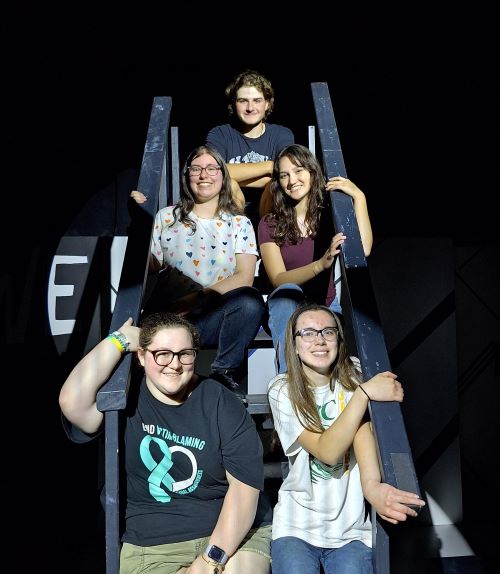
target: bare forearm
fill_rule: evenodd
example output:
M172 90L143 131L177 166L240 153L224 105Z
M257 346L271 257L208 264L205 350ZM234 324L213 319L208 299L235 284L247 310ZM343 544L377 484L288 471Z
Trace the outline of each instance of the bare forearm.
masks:
M369 500L365 491L371 482L379 483L381 479L374 436L371 429L371 425L368 421L361 425L361 426L356 434L353 445L360 471L361 483L365 496Z
M120 359L121 353L117 346L108 339L104 339L76 365L61 388L59 399L60 408L68 420L86 432L91 433L97 431L102 423L103 415L96 407L96 395L98 390L110 376Z
M355 196L353 203L361 239L365 256L370 255L373 242L373 236L372 229L368 212L367 204L365 194L360 193Z
M215 528L210 538L210 544L214 544L225 550L230 557L236 551L239 545L251 527L255 518L259 494L258 490L236 480L233 480L230 485L225 497L222 509Z
M407 517L417 517L417 510L426 504L416 493L400 490L382 481L376 450L376 446L370 423L367 422L361 426L354 440L354 448L357 462L359 466L362 489L365 497L382 519L394 524L402 521L406 521Z
M240 287L249 286L253 285L254 278L254 274L249 271L236 271L235 274L220 281L210 286L205 289L208 295L210 295L210 291L214 291L219 294L223 294Z
M242 185L248 185L248 183L242 183L245 182L254 181L260 178L269 178L272 176L273 166L273 161L264 161L262 162L250 163L226 164L231 178L235 180Z
M332 425L321 434L318 443L319 454L318 458L323 461L329 464L333 464L339 460L350 447L353 443L355 437L367 408L368 400L361 389L357 389L346 407Z
M245 180L238 182L241 187L252 188L262 188L266 186L271 180L271 178L269 177L260 177L258 178L257 178Z
M313 262L304 266L291 270L280 273L271 279L272 283L275 288L286 283L292 283L298 285L302 285L311 280L324 270L323 269L319 261L313 261Z
M320 434L305 430L298 439L303 447L319 459L329 464L334 464L353 443L355 437L359 440L359 428L368 404L368 398L379 401L396 401L401 402L403 398L403 392L401 384L397 379L397 375L388 371L385 371L376 375L358 387L354 392L348 404L339 416L330 427ZM376 469L377 465L373 464L371 468ZM366 430L361 435L365 434Z

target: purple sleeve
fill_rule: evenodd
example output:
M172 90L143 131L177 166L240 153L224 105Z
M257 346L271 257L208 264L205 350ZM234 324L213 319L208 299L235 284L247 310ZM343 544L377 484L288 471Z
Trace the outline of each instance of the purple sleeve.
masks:
M269 216L267 215L262 217L259 223L258 228L258 241L259 245L265 243L270 242L274 243L274 239L272 237L272 229L269 222Z

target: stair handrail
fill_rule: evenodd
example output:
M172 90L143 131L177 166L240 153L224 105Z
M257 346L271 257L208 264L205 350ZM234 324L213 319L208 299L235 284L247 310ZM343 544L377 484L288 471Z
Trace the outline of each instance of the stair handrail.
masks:
M167 173L169 162L168 132L172 102L171 97L159 96L154 98L150 118L137 189L148 196L148 201L142 204L136 204L133 200L129 200L131 216L126 249L117 296L111 321L111 331L118 330L129 317L133 318L134 324L138 324L148 271L150 245L154 222L160 195L168 197L169 180ZM119 415L126 405L132 365L132 354L126 354L110 378L98 392L96 402L99 411L104 412L105 424L105 523L106 549L106 574L119 574L120 534L119 475L120 427Z
M330 192L335 231L344 233L350 239L341 246L340 258L342 279L342 309L354 338L365 381L380 372L392 371L377 306L351 197L344 193ZM400 404L396 402L369 401L369 409L377 447L382 480L397 488L421 495ZM347 177L342 151L327 82L313 82L311 85L324 171L327 178L338 176ZM372 515L373 541L377 574L390 573L389 537L385 527L373 510Z

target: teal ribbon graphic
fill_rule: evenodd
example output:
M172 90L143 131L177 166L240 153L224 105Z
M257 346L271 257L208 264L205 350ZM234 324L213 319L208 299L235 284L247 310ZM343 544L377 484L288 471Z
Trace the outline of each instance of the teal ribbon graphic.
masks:
M147 435L142 441L140 447L140 455L143 462L148 470L152 471L148 479L149 485L149 490L152 497L159 501L164 503L169 502L171 498L160 485L163 484L167 490L172 491L173 479L168 473L173 464L170 450L163 440ZM164 458L158 462L153 458L150 452L150 444L152 440L157 444L164 455Z

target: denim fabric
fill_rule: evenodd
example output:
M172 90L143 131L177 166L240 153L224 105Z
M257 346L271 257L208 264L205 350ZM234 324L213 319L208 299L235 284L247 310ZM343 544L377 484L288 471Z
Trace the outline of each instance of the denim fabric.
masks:
M360 541L352 541L339 548L320 548L312 545L296 537L283 537L272 541L271 549L272 569L272 574L319 574L321 564L324 574L373 574L372 549Z
M269 315L269 327L273 340L273 344L276 351L276 359L275 363L277 373L283 373L287 371L286 362L284 352L286 326L290 317L297 307L305 301L305 296L300 286L286 283L278 287L268 296L267 303ZM330 309L337 314L341 314L342 310L337 297L330 304Z
M262 296L258 290L252 287L241 287L228 292L221 296L213 307L209 308L200 315L193 314L186 317L200 330L201 347L217 347L217 353L212 366L212 370L239 369L246 358L247 348L255 337L260 327L265 311L265 304Z

